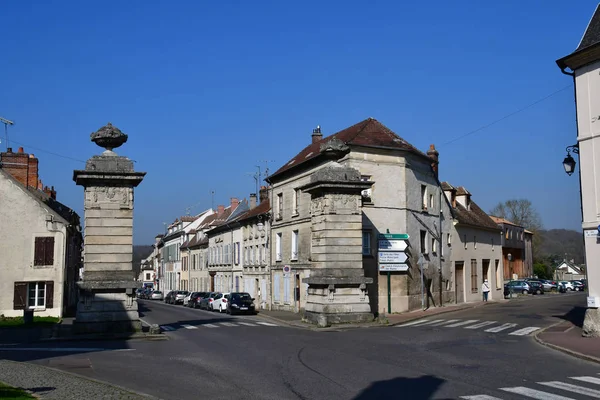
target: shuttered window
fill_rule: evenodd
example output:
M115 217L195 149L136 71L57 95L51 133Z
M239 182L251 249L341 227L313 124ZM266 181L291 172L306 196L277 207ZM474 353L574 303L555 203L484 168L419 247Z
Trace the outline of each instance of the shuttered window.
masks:
M289 304L291 302L290 295L290 278L289 274L285 274L284 277L284 302L285 304Z
M54 237L35 237L34 262L34 266L46 266L54 264Z
M273 277L273 299L276 303L280 301L280 275L276 273L275 273Z
M54 281L42 281L40 282L14 282L13 309L18 310L24 309L47 308L53 308L54 288Z

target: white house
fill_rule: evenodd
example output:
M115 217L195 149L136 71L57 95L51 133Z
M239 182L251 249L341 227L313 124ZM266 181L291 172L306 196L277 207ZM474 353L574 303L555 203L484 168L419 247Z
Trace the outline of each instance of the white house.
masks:
M46 316L61 317L74 312L77 296L75 285L81 267L82 237L79 216L72 210L56 200L56 193L53 188L43 187L38 177L38 160L34 156L24 153L21 147L16 154L9 148L7 152L0 155L0 268L2 279L0 279L0 314L8 317L23 316L23 310L32 310L36 316Z

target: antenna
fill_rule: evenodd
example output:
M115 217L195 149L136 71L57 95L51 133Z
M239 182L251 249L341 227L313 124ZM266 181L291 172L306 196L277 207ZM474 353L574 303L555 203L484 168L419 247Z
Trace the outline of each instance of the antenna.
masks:
M269 174L269 170L268 165L270 162L276 162L273 160L262 160L258 162L264 162L265 164L265 168L264 175L263 173L264 178L267 178Z
M0 122L4 123L5 127L6 146L8 150L9 144L8 129L8 125L14 125L14 122L10 120L0 117Z
M214 209L214 200L215 190L211 190L210 192L211 196L211 209L215 210Z

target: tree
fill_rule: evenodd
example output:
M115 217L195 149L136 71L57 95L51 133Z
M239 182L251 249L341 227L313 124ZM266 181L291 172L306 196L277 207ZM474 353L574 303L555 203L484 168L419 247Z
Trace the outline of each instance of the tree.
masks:
M540 250L542 243L542 236L538 233L543 227L540 215L534 207L530 200L526 199L513 199L498 203L495 207L490 210L490 215L506 219L516 225L521 226L533 233L533 254L534 262L540 259Z

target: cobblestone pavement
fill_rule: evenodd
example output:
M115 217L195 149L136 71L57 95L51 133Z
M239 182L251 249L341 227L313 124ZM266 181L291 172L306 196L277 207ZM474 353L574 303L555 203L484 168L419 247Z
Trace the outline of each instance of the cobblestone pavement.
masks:
M72 400L88 399L93 400L147 400L153 397L132 393L120 388L104 383L92 380L72 374L33 364L0 360L0 381L14 387L18 387L32 392L35 396L39 396L41 399Z

